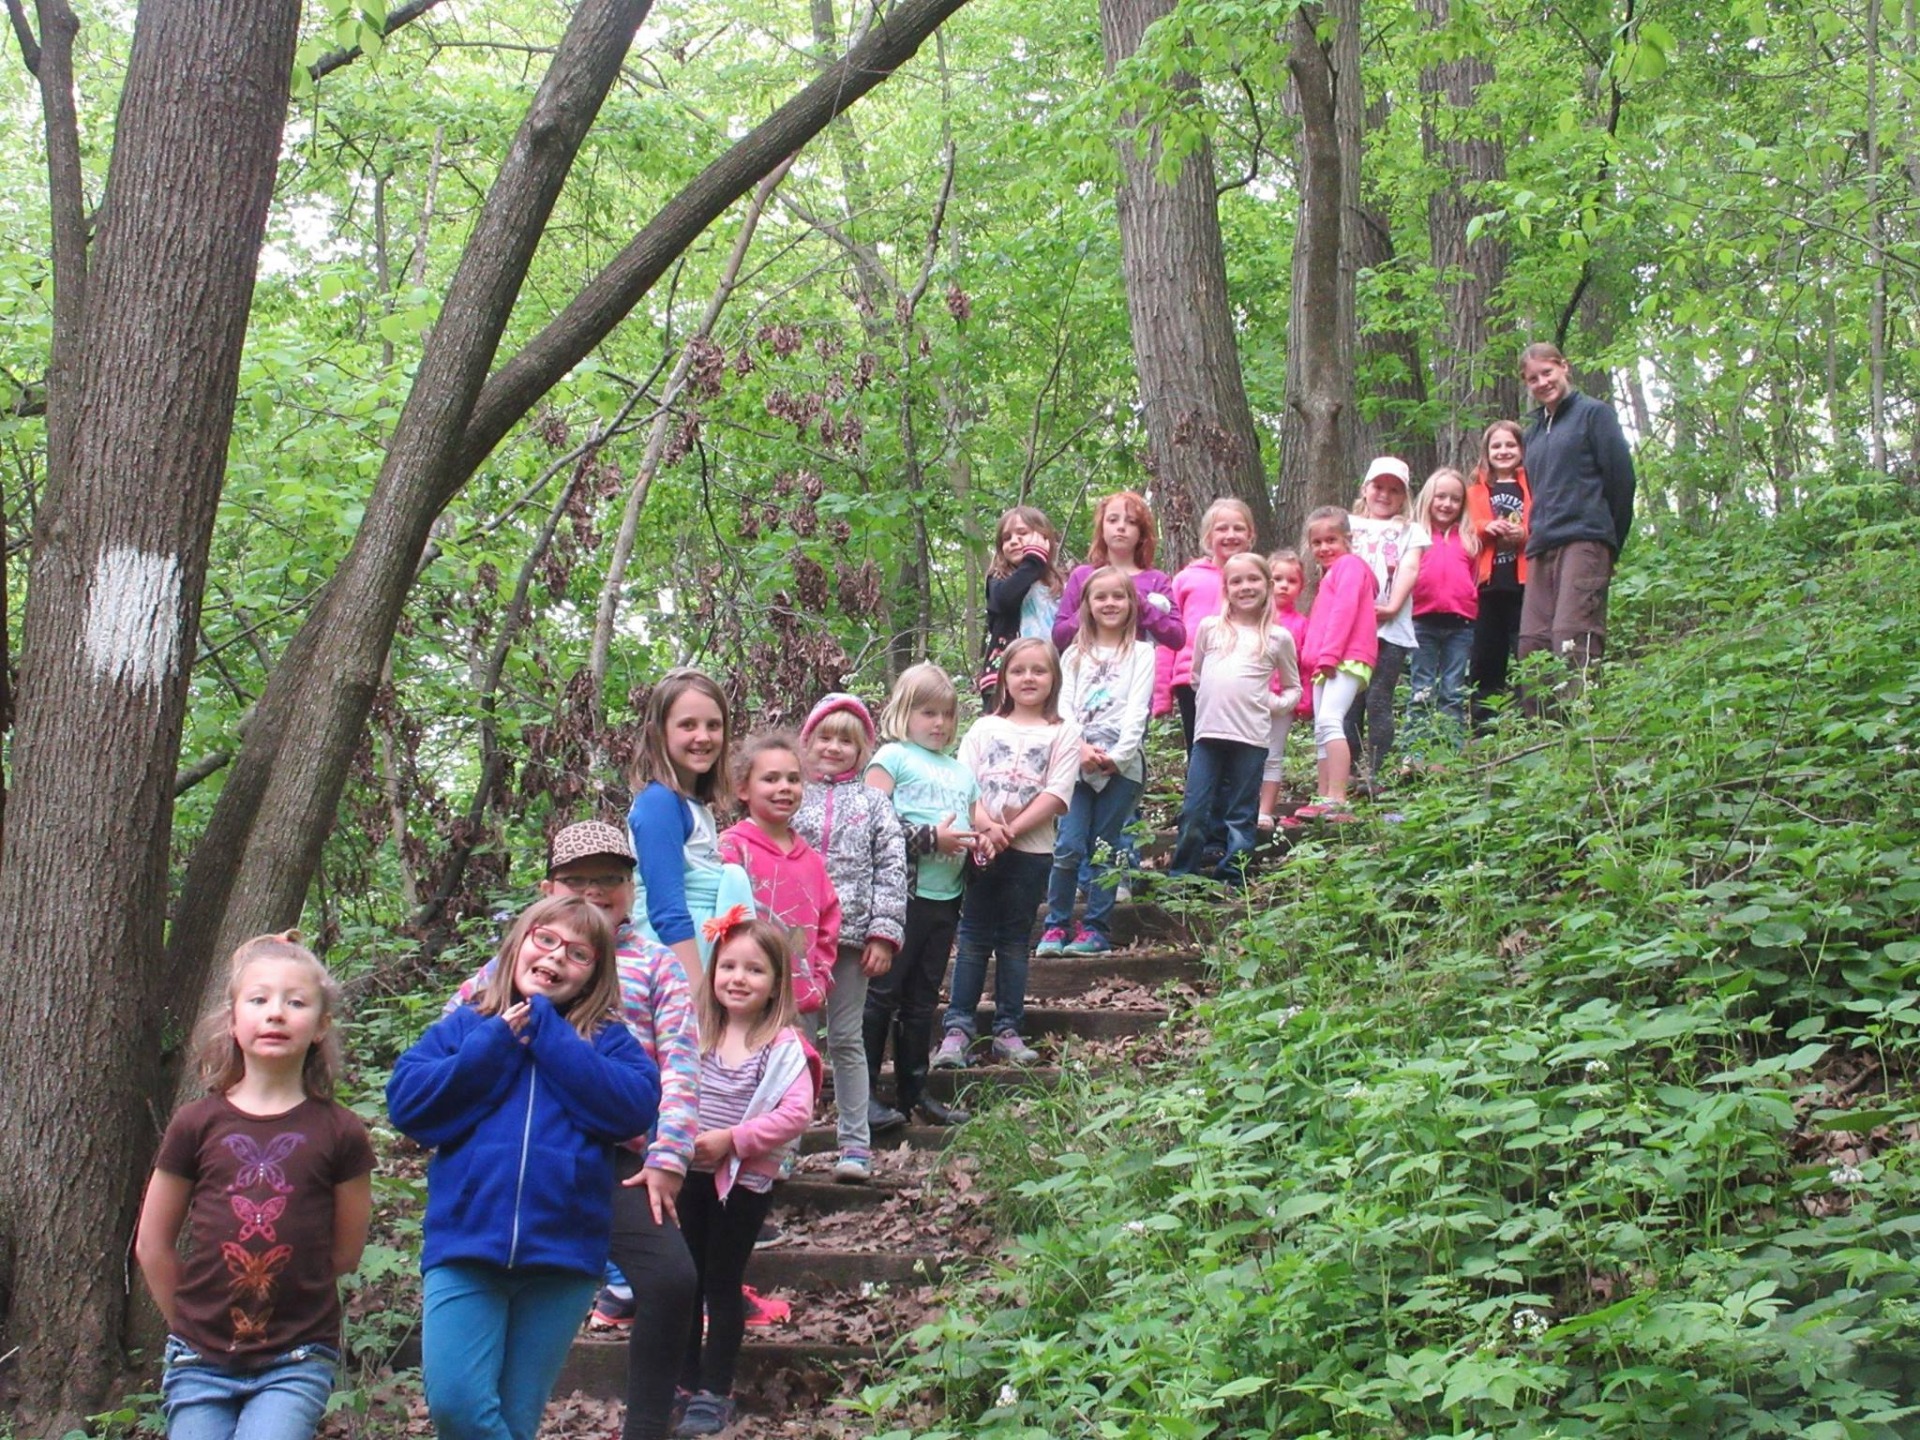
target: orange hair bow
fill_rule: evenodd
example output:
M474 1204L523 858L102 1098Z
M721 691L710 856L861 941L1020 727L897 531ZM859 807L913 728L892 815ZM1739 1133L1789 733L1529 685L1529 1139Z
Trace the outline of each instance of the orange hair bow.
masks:
M744 904L737 904L705 921L702 927L703 937L711 944L720 944L735 929L750 922L754 918L752 910Z

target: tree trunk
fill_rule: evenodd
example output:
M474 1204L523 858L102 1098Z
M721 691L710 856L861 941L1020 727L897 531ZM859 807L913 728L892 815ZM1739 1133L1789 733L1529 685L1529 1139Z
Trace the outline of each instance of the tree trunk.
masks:
M1505 180L1504 145L1496 118L1480 112L1478 92L1496 78L1492 63L1478 54L1466 54L1424 66L1420 76L1423 145L1428 161L1447 177L1428 199L1428 224L1432 262L1447 328L1433 349L1434 396L1439 408L1434 444L1440 462L1469 472L1478 459L1479 434L1491 420L1518 416L1523 401L1513 345L1493 343L1493 302L1507 271L1507 242L1487 233L1469 241L1467 227L1480 206L1480 187ZM1450 20L1451 0L1418 0L1431 28L1443 28Z
M1405 460L1411 470L1413 493L1437 464L1433 435L1423 419L1428 399L1427 371L1418 336L1406 326L1358 326L1358 298L1356 294L1357 374L1366 377L1365 392L1376 414L1356 413L1356 458L1390 453ZM1352 255L1355 278L1363 270L1385 275L1400 269L1388 212L1363 194L1359 202L1345 206L1346 244ZM1389 107L1384 99L1369 108L1365 129L1384 128ZM1361 471L1356 469L1349 478L1357 494ZM1355 167L1352 179L1360 181Z
M1133 347L1148 436L1156 506L1168 535L1165 552L1172 569L1198 553L1198 514L1215 498L1233 495L1250 505L1260 542L1271 544L1276 532L1258 436L1244 386L1229 300L1211 149L1205 144L1186 158L1171 184L1156 177L1162 151L1157 131L1120 142L1122 177L1116 200ZM1149 26L1174 10L1172 0L1101 0L1100 16L1107 71L1134 53ZM1193 83L1183 76L1173 83L1183 88Z
M8 1335L21 1347L16 1378L27 1430L58 1433L98 1408L119 1379L125 1245L160 1116L148 1107L166 1033L161 954L174 775L212 527L226 460L239 364L288 98L298 24L297 7L257 0L147 0L137 15L104 202L83 295L56 295L56 310L80 300L68 364L51 375L50 415L61 414L37 522L24 625L11 820L0 881L0 952L15 961L0 995L0 1091L8 1100L0 1131L0 1281Z
M1341 15L1334 35L1323 45L1315 32L1323 11L1316 5L1303 6L1293 16L1288 63L1301 118L1298 146L1299 219L1296 231L1287 374L1287 404L1295 423L1287 430L1276 510L1282 539L1290 543L1300 534L1307 514L1318 506L1344 503L1353 473L1354 341L1352 269L1343 262L1343 204L1347 193L1337 112L1340 87L1358 84L1358 42L1353 0L1341 0L1348 13Z

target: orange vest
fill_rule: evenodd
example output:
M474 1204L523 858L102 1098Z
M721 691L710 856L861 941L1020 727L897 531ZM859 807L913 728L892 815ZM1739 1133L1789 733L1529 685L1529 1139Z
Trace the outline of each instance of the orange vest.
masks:
M1476 580L1483 587L1491 580L1496 546L1486 531L1494 518L1485 469L1477 468L1466 490L1467 514L1480 540L1481 546L1476 562ZM1522 523L1528 523L1531 511L1531 492L1524 465L1516 470L1514 477L1522 496ZM1528 561L1523 548L1517 556L1517 579L1523 586L1527 580Z

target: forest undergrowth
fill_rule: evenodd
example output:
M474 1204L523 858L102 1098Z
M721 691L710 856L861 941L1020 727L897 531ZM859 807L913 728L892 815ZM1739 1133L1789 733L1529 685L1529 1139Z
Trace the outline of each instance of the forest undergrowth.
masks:
M1511 723L1449 768L1395 789L1396 813L1297 849L1268 875L1215 951L1221 993L1192 1016L1177 1063L1149 1076L1086 1076L969 1131L1017 1257L911 1338L915 1357L865 1400L887 1435L1154 1437L1893 1437L1920 1434L1920 1308L1916 1308L1920 903L1920 519L1889 491L1834 490L1809 514L1643 539L1615 585L1613 650L1603 683L1556 728ZM886 1429L905 1401L940 1396L949 1429Z

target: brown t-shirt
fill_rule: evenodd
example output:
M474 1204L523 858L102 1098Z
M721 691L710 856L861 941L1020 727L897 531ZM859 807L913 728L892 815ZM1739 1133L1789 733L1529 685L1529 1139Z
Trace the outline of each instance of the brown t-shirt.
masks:
M341 1316L333 1264L335 1186L371 1172L375 1159L364 1123L338 1103L308 1099L288 1112L264 1117L245 1114L220 1094L184 1106L172 1119L160 1148L155 1168L193 1183L186 1227L191 1243L176 1299L177 1335L209 1360L264 1360L305 1344L339 1345Z

